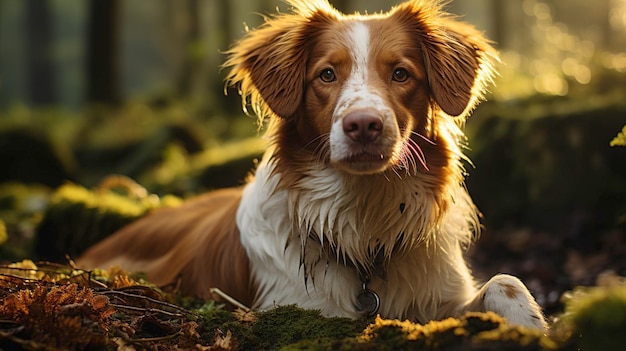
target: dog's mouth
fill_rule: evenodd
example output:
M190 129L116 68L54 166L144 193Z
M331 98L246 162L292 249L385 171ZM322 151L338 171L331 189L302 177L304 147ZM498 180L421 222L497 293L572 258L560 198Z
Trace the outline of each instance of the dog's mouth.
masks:
M360 152L362 153L355 154L350 156L345 159L345 162L353 164L360 163L382 163L386 162L386 158L384 154L380 153Z
M405 170L411 173L423 171L429 171L425 154L419 144L413 140L408 139L398 142L388 149L381 147L380 148L370 147L361 148L354 150L347 156L339 160L334 162L336 166L351 174L362 175L381 173L393 168L397 170ZM431 141L422 137L426 141L431 144L435 144Z
M329 138L331 162L338 168L351 174L362 175L381 173L394 166L398 161L398 157L404 141L393 115L385 118L385 114L375 109L355 109L334 123Z
M371 151L367 150L361 150L363 151L355 152L337 162L337 165L344 170L353 174L371 174L383 172L390 166L392 162L388 153Z

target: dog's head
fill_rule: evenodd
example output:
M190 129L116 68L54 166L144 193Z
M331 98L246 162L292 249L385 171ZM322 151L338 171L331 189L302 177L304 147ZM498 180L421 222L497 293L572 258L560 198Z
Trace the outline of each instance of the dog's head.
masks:
M269 132L278 146L277 158L293 166L309 162L321 162L351 174L359 175L402 170L435 172L434 168L446 166L450 151L445 145L458 142L439 132L446 124L460 124L475 106L492 74L491 65L496 56L495 51L478 31L446 14L438 3L432 0L413 0L394 7L388 13L369 15L342 15L324 0L288 0L295 13L278 15L269 19L259 28L251 31L230 50L226 66L232 67L227 82L239 85L245 106L250 105L261 119L269 117L272 125Z

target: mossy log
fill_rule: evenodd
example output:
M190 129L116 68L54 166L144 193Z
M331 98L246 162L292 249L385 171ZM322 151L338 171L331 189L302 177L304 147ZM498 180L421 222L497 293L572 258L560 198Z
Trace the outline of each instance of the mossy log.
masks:
M35 249L39 258L56 262L65 262L67 257L75 258L92 245L106 237L127 224L139 218L152 209L165 206L176 206L181 203L181 199L171 196L166 196L162 198L148 194L146 190L129 179L124 177L111 177L109 183L94 190L90 190L74 184L67 184L57 189L53 195L40 223L36 229L37 239ZM122 186L123 192L116 192L113 188Z
M578 106L574 101L554 101L540 106L525 103L497 104L487 104L478 109L468 122L467 131L470 147L467 152L474 166L468 172L467 184L470 193L483 214L488 227L527 226L553 231L559 231L573 221L586 218L582 225L597 228L615 226L620 215L626 213L626 181L626 148L609 146L623 126L626 109L625 103L596 106Z

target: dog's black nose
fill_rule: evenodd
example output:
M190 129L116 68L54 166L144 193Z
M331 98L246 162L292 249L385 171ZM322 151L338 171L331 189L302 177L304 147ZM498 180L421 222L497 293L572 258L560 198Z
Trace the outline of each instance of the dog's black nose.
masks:
M348 114L343 120L343 129L345 134L353 141L365 144L375 141L380 135L383 129L383 121L377 114L367 111L355 111Z

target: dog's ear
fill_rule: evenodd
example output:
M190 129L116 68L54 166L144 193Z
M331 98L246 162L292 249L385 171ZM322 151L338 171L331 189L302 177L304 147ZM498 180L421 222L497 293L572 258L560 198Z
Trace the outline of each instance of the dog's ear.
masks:
M439 35L428 36L422 43L424 61L429 84L434 99L444 112L452 116L460 116L467 110L471 110L482 95L484 91L486 81L491 81L492 75L491 58L495 56L495 51L481 34L471 26L452 20L448 20L443 23L444 28L439 29L444 32Z
M315 32L316 17L333 15L331 6L326 4L327 8L315 8L305 2L292 1L288 2L295 8L296 13L279 15L273 18L267 18L262 26L249 32L227 52L229 57L224 66L232 68L226 80L228 85L239 85L239 91L242 96L244 108L249 104L257 115L262 119L271 113L286 119L295 113L303 97L308 52L307 47L311 37Z
M456 20L442 10L439 4L420 1L410 1L396 8L396 15L401 16L402 20L411 24L412 29L421 48L428 81L433 99L446 114L453 116L461 116L472 110L484 92L486 83L491 82L493 74L493 61L497 59L497 53L488 40L477 30L472 26Z
M230 56L225 65L233 67L228 77L228 83L232 85L239 83L240 92L244 105L250 104L259 117L263 118L268 112L267 107L277 116L285 118L293 114L302 99L305 67L305 60L301 41L297 34L297 28L302 25L294 22L289 26L282 24L278 21L267 22L262 28L251 31L228 52Z

